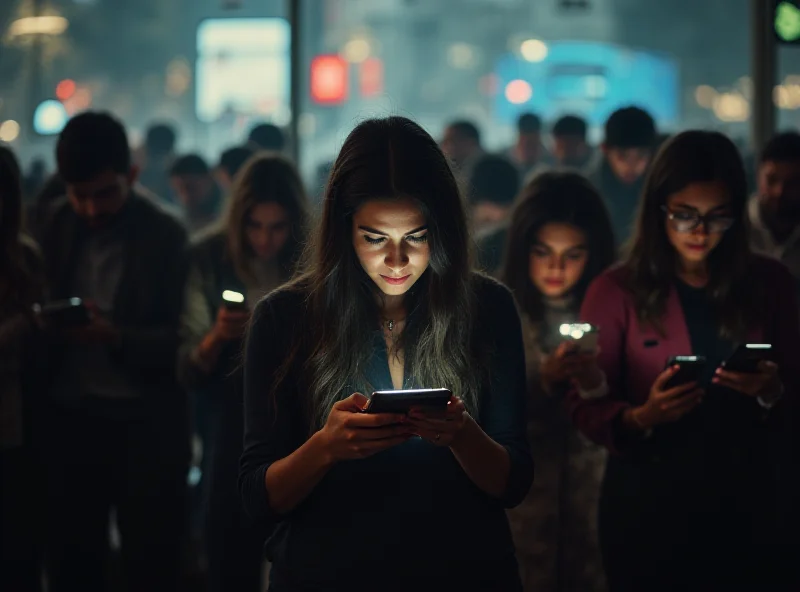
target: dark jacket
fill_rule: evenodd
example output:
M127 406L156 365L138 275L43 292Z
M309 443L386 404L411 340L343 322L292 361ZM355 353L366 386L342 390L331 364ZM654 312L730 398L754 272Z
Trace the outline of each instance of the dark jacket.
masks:
M183 300L183 293L188 267L186 231L177 219L147 197L133 193L119 215L127 217L121 231L126 233L126 253L123 273L115 298L111 320L121 332L121 343L113 350L113 358L123 369L130 381L145 398L173 398L177 401L184 398L176 380L175 360L179 344L179 323ZM76 258L81 241L83 223L65 198L55 201L40 231L40 242L44 256L51 301L70 298L70 284L75 272ZM64 349L56 345L50 363L57 365Z

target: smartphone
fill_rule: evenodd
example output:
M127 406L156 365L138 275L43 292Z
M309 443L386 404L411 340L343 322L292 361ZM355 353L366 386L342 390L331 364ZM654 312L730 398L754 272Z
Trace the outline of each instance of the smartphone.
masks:
M396 390L377 391L372 393L368 406L364 409L364 413L407 413L413 407L417 407L444 412L452 396L450 389L440 388L436 389Z
M91 316L88 308L80 298L75 297L64 300L56 301L42 305L36 303L33 307L34 312L38 315L42 317L47 325L55 327L75 327L89 324L91 321Z
M562 324L559 328L559 332L566 340L577 344L577 349L573 352L583 354L591 354L597 351L599 335L599 328L593 325L586 323L572 323L570 324Z
M742 344L737 349L727 360L722 363L723 368L734 372L749 373L754 373L758 372L758 366L761 361L769 360L772 352L772 344Z
M223 305L230 310L248 310L248 305L245 296L239 292L231 290L225 290L222 294Z
M669 358L664 369L677 365L679 366L679 370L669 379L665 385L665 390L679 386L691 382L699 382L706 366L706 358L701 356L674 356Z

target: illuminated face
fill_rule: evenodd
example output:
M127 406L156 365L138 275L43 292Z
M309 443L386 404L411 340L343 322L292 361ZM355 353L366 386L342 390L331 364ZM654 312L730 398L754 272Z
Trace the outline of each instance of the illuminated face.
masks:
M114 217L123 206L128 198L132 186L137 176L137 170L132 168L128 175L121 175L109 169L87 181L78 183L67 183L66 188L68 199L75 213L84 220L93 228L101 227Z
M559 298L568 295L580 280L584 272L589 256L585 234L575 226L559 223L551 223L544 226L539 232L535 242L532 246L529 258L529 279L540 293L549 298Z
M288 213L284 207L274 202L255 205L249 213L245 222L245 236L247 243L258 258L263 261L269 261L277 257L289 239L291 226Z
M793 221L800 217L800 162L782 162L766 161L759 166L758 177L758 183L759 199L762 211L773 220L784 217L789 218Z
M652 157L652 150L645 148L606 148L605 152L608 163L615 176L624 184L631 185L637 181L644 173Z
M692 183L682 190L668 197L665 209L665 225L668 239L684 263L702 263L719 243L725 233L734 223L730 208L730 198L724 185L718 182Z
M411 199L389 200L376 199L366 202L358 209L353 218L352 238L354 249L363 269L383 293L388 296L399 296L405 294L416 282L428 267L430 255L427 232L427 220Z

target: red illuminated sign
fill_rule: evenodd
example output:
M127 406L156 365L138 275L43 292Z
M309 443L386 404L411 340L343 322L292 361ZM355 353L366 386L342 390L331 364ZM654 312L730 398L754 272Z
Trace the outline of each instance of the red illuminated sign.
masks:
M384 90L384 72L382 59L377 58L368 58L360 64L360 91L362 96L366 98L378 96L382 94Z
M338 55L319 55L312 59L310 73L310 91L312 100L319 104L331 105L344 103L347 99L349 82L348 73L348 63Z

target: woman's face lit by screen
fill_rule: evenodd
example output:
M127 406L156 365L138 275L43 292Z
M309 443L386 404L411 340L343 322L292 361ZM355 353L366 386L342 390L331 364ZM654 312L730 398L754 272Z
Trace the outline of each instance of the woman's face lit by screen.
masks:
M582 277L589 255L585 235L580 229L568 224L552 223L545 225L538 233L536 241L531 247L529 262L529 274L531 282L547 298L560 298L568 295Z
M426 219L412 199L383 200L377 199L365 202L356 212L353 218L353 245L361 266L382 292L388 296L398 296L406 293L421 276L428 267L430 254Z

